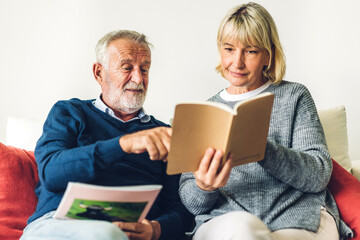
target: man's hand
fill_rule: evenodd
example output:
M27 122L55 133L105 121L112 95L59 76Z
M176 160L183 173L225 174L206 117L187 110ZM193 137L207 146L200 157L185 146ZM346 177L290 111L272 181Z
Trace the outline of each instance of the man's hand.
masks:
M160 224L156 221L149 221L145 219L140 223L138 222L113 222L113 225L114 224L120 228L127 236L130 240L157 240L160 238L161 232L161 228Z
M166 161L168 153L170 149L170 143L171 139L172 129L168 127L159 127L151 129L138 132L122 136L119 141L121 148L127 153L134 153L138 154L147 151L149 155L151 160L162 160Z
M231 172L232 166L232 159L230 155L223 167L219 172L219 168L221 165L221 160L223 156L223 152L220 150L215 151L213 148L208 148L205 153L200 163L198 170L193 173L195 177L197 186L202 189L206 191L212 191L218 188L225 186L227 182Z

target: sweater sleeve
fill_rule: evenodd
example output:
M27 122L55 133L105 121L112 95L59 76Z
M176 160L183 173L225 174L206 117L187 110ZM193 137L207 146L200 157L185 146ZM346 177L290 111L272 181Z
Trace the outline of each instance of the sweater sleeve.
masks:
M82 114L76 108L72 108L62 102L58 102L51 110L45 123L43 129L43 133L37 143L35 150L35 154L38 167L40 180L46 189L53 192L63 191L66 187L69 181L80 182L91 182L95 177L96 171L100 169L104 169L108 167L117 160L126 154L121 148L119 144L119 137L102 141L97 141L94 143L82 146L78 146L79 133L83 130L84 120Z
M275 99L269 135L264 160L257 163L269 174L280 181L300 191L312 193L319 192L325 189L330 178L332 170L332 163L327 148L323 131L314 102L308 90L303 85L295 84L290 87L275 87ZM214 208L219 198L219 190L211 192L203 191L197 187L194 177L192 173L187 173L181 175L179 194L184 204L191 213L196 214L203 214L207 213Z
M192 214L197 215L202 214L212 209L214 205L218 199L219 195L219 190L210 191L206 191L199 188L196 183L193 173L183 173L180 179L180 183L179 194L182 201L185 206Z
M281 181L303 192L319 192L325 189L331 176L332 168L332 164L330 156L327 149L325 138L323 131L314 102L308 90L304 86L301 90L297 89L300 93L296 94L290 94L290 98L298 100L282 99L278 104L287 109L280 109L289 113L285 118L279 111L275 114L277 129L286 121L291 121L292 128L290 132L288 140L284 138L285 140L279 143L274 136L268 140L266 148L265 159L258 163L270 174Z

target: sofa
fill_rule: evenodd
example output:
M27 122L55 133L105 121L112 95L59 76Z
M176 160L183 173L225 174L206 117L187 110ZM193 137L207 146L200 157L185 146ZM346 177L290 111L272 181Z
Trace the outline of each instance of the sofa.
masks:
M38 180L37 168L33 152L33 148L37 139L40 135L42 122L27 119L9 118L7 125L6 143L0 143L0 240L12 240L19 239L26 224L27 219L35 210L37 200L34 190L36 184ZM342 219L353 229L354 235L353 240L360 240L360 161L351 161L348 152L348 142L346 122L346 113L344 105L333 108L319 111L319 116L325 131L325 135L331 156L333 159L333 172L328 187L332 193L338 205ZM33 139L28 140L26 135L27 131Z

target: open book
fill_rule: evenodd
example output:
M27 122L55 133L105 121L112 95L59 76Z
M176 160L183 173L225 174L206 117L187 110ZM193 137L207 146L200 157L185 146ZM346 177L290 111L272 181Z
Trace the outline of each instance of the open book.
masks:
M161 185L150 185L128 186L114 187L102 186L80 183L69 182L67 188L58 208L53 218L66 219L87 219L102 220L112 222L116 221L135 222L141 222L146 216L162 187Z
M223 104L211 102L193 103L184 103L176 105L173 123L173 129L167 169L167 174L175 174L196 171L205 152L208 147L212 147L216 149L220 149L224 151L224 156L222 160L223 165L229 153L233 154L233 166L262 160L264 158L270 119L274 97L273 93L262 93L252 98L247 99L236 104L233 109Z

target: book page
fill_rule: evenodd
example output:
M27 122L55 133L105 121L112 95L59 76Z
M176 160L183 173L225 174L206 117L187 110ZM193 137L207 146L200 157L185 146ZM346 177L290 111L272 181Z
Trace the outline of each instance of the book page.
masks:
M173 130L170 151L168 159L167 174L175 174L183 172L191 172L197 170L200 162L207 148L212 147L225 151L232 118L233 114L223 109L206 104L178 104L175 110L175 114L173 122Z
M274 95L265 93L248 100L238 105L238 113L234 118L232 126L228 148L225 155L229 153L233 154L233 166L262 160L264 157L271 114L274 97Z

